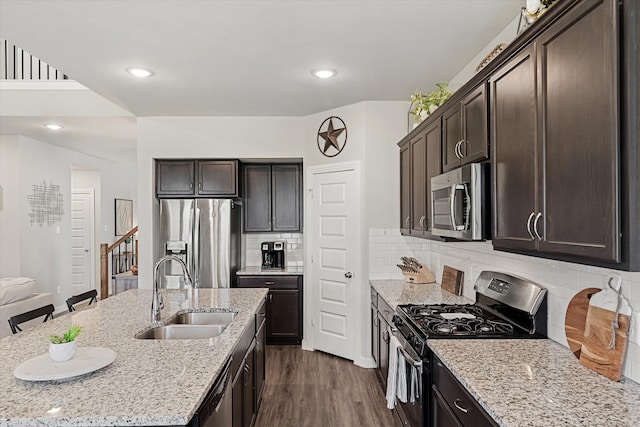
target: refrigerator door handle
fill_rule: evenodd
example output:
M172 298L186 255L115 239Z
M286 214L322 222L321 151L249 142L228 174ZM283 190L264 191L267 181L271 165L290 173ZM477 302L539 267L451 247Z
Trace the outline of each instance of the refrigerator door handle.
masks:
M197 206L197 203L194 203L194 230L193 239L192 262L193 266L192 270L193 278L193 287L195 288L200 281L199 272L199 262L200 240L199 238L200 234L200 210Z

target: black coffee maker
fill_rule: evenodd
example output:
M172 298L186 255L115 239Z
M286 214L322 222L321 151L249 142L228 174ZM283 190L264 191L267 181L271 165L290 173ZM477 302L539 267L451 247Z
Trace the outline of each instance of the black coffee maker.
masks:
M283 270L285 265L285 260L284 249L285 245L284 242L261 242L262 262L262 270Z

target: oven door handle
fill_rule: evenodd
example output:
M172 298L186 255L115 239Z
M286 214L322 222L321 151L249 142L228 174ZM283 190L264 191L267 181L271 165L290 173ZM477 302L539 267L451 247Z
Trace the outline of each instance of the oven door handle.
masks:
M399 346L398 349L403 355L408 362L412 364L415 368L422 369L422 361L416 361L403 347Z

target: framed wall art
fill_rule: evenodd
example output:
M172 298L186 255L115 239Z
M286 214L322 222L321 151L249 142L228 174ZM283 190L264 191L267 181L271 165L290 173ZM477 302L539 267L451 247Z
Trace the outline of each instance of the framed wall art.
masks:
M126 199L115 199L115 236L121 236L125 234L133 228L133 201Z

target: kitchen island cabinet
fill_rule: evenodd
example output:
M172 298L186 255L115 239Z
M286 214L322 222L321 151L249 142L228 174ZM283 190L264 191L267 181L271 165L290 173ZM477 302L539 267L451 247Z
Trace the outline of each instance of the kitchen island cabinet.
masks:
M223 333L216 338L191 340L150 340L136 339L133 335L150 327L151 291L133 289L91 305L87 309L67 314L23 332L0 340L0 357L3 361L0 371L0 387L3 391L3 398L0 402L0 425L39 425L56 426L98 425L142 425L183 426L189 424L210 390L228 358L235 350L242 351L241 337L247 336L253 341L256 331L256 315L267 294L267 289L228 289L162 290L164 297L163 320L180 311L216 307L234 309L239 312ZM72 324L79 324L84 329L76 339L79 347L102 347L111 349L117 353L115 361L107 367L88 374L61 381L23 381L14 377L13 372L18 365L29 359L47 352L49 335L63 333Z

